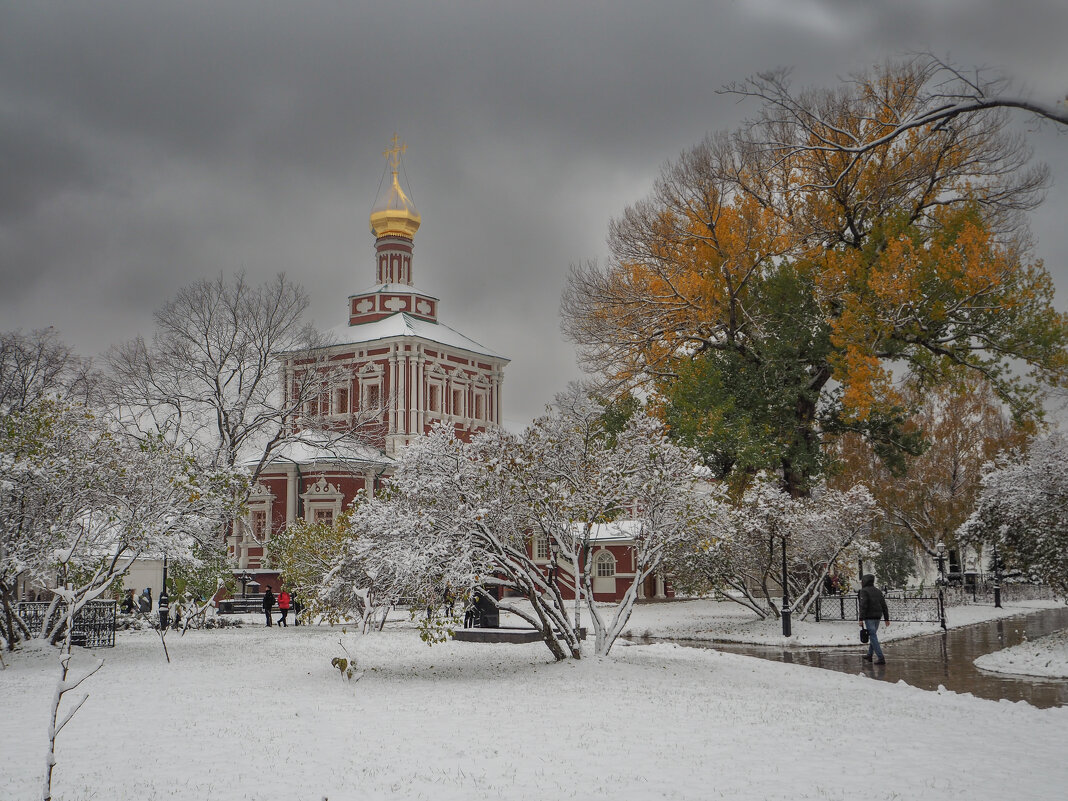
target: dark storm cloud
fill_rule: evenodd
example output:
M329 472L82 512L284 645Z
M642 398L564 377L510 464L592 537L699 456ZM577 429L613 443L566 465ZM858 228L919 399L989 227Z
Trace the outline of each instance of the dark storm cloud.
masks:
M382 150L394 129L408 142L405 169L424 222L416 241L416 282L441 297L444 320L511 357L505 411L516 424L530 418L576 372L572 348L559 336L557 310L568 264L602 256L608 220L647 192L659 166L712 130L733 127L756 109L716 94L720 85L775 66L794 66L798 84L820 84L908 50L931 49L969 65L1005 66L1037 93L1061 97L1068 81L1062 39L1068 24L1067 4L968 0L877 2L790 0L699 2L354 3L98 0L92 3L6 3L0 15L0 329L52 324L88 353L151 328L151 311L192 279L245 268L256 279L285 269L308 288L317 321L326 328L340 322L344 296L372 282L371 241L366 222L383 169ZM1065 258L1063 235L1046 205L1035 224L1050 268ZM1042 153L1057 153L1065 138L1035 137ZM1062 209L1068 198L1055 184L1050 203Z

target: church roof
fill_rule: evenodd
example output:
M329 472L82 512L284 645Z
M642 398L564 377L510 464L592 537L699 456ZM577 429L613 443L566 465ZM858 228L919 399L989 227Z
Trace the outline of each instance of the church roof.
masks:
M376 294L413 294L433 300L440 300L436 297L417 289L412 285L400 283L382 283L373 285L349 296L350 299L367 295Z
M351 326L346 324L333 327L327 333L332 338L335 345L361 344L400 337L415 337L449 347L465 350L471 353L507 362L511 360L443 324L421 320L401 311L381 320Z
M392 465L394 460L387 456L381 449L347 436L309 431L303 431L299 440L285 443L275 450L267 464L273 465L288 463L305 464L327 462ZM244 461L244 466L251 467L258 463L258 458L251 458Z

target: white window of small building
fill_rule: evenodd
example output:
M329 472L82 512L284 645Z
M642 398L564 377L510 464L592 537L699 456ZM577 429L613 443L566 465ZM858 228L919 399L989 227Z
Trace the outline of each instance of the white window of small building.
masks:
M452 391L452 407L451 411L452 415L460 417L465 416L464 405L464 392L462 388L454 388Z
M595 560L595 576L602 578L613 577L616 572L616 561L613 555L607 551L602 551L597 556Z
M549 539L542 535L534 536L534 558L537 560L548 560L550 556Z
M334 510L331 508L317 508L313 510L313 522L319 525L332 526L334 521Z

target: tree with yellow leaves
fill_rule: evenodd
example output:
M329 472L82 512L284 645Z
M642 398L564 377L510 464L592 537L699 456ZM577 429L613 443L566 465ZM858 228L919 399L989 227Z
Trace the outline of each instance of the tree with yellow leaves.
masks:
M964 543L959 541L958 530L974 511L980 494L984 470L1000 456L1022 450L1034 432L1032 428L1013 424L985 380L973 371L959 370L943 384L928 392L906 387L909 405L919 408L908 426L924 432L928 445L920 456L910 459L907 471L894 472L874 454L869 444L854 435L843 436L835 443L836 475L828 482L835 487L847 488L859 482L869 487L882 514L874 531L874 537L884 546L884 554L907 550L912 558L897 571L891 571L876 558L877 571L884 582L889 572L903 572L895 583L902 584L915 567L916 557L922 554L925 565L935 564L937 543L944 542L953 556L950 563L959 565Z
M1030 166L1026 145L1006 131L1003 113L992 109L910 129L859 153L818 146L821 141L875 140L915 112L926 96L929 73L909 62L885 65L838 88L804 95L811 116L792 120L770 108L736 132L711 136L664 169L650 197L630 207L610 226L608 263L574 268L562 304L565 333L578 344L586 365L617 386L644 385L673 431L701 449L718 474L743 479L761 469L776 469L792 494L802 494L825 466L827 436L854 430L887 457L921 451L922 435L905 427L912 410L901 383L937 387L958 367L981 374L1017 421L1038 418L1043 389L1068 382L1068 320L1052 306L1053 286L1044 267L1028 258L1025 212L1039 203L1047 172L1043 166Z

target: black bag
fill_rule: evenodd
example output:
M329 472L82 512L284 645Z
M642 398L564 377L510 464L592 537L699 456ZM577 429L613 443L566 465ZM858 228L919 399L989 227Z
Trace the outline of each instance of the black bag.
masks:
M869 642L869 632L866 627L860 627L860 640L862 644Z

